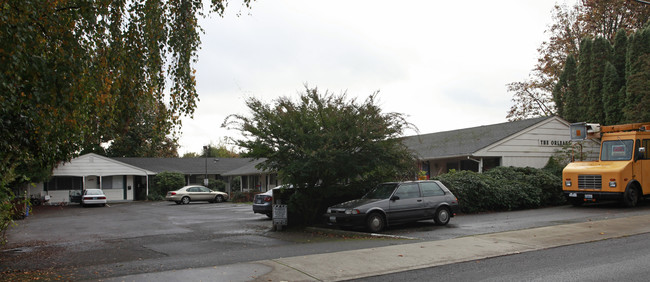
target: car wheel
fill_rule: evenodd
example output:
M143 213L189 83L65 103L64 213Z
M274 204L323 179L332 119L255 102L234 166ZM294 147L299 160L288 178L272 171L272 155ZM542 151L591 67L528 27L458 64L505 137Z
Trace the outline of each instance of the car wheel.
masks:
M451 215L450 214L449 209L445 207L440 207L435 213L434 218L434 222L438 225L446 225L450 220Z
M272 213L266 213L266 215L268 218L272 218Z
M366 226L369 231L375 233L382 231L386 225L384 217L380 213L376 212L369 214L366 220Z
M186 196L187 197L183 197L181 200L181 203L184 204L189 204L190 202L190 198Z
M81 204L80 202L81 207L86 207L82 201Z
M223 196L219 195L215 197L214 202L219 203L223 202L224 199Z
M639 198L638 195L638 191L635 187L631 186L626 189L624 193L624 197L623 201L626 207L632 207L636 206L637 203Z
M179 201L175 201L176 204L181 204L183 202Z

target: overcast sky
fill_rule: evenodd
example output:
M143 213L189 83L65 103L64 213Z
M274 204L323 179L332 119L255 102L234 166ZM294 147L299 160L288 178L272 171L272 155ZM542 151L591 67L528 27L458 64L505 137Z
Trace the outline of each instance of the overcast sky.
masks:
M543 31L552 23L551 10L556 3L563 4L564 0L421 1L297 0L258 0L252 4L252 10L240 9L239 1L231 1L224 17L211 16L200 22L205 31L197 64L197 88L200 99L193 119L184 118L179 153L200 152L203 146L211 142L217 145L224 136L237 136L238 132L219 127L229 114L249 114L244 101L251 96L270 102L281 96L297 97L304 89L304 84L338 94L343 92L362 101L374 92L379 90L379 104L385 112L402 112L423 134L504 122L511 104L512 94L506 91L506 84L526 79L536 62L538 46L547 38Z

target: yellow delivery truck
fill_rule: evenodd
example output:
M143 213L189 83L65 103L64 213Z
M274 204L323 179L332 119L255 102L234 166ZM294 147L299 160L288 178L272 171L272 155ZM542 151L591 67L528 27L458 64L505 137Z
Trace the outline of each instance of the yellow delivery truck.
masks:
M650 122L607 126L601 126L597 124L575 123L570 126L572 140L583 140L589 138L599 138L601 142L599 161L585 161L569 163L563 170L563 192L568 201L574 205L581 205L586 202L593 202L605 200L619 200L627 206L632 207L650 193L650 156L647 151L650 147Z

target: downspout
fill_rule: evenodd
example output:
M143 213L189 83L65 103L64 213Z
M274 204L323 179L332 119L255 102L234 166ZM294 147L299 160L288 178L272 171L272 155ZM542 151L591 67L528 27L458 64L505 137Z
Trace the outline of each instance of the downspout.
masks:
M149 199L148 198L149 182L149 175L147 174L145 174L146 178L146 198L145 200Z

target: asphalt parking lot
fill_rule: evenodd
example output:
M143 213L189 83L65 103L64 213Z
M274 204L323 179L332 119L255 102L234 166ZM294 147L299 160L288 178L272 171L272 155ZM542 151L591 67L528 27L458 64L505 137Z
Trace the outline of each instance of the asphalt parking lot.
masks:
M21 271L46 271L45 275L55 275L66 280L92 280L146 273L238 264L255 261L392 246L404 244L461 238L467 236L533 228L647 214L650 212L650 205L645 203L635 209L626 209L614 204L589 206L580 208L565 206L534 210L457 216L447 226L436 226L431 220L387 229L382 233L395 237L373 237L363 233L346 233L331 232L327 229L290 230L279 232L272 231L271 221L265 215L253 214L250 204L222 203L192 203L188 205L178 205L167 202L128 202L111 204L107 207L82 208L77 205L36 207L31 216L11 228L7 234L9 242L0 253L0 269L3 273Z
M253 214L251 204L195 202L188 205L178 205L168 202L127 202L110 204L106 207L91 207L83 208L78 205L36 207L30 216L24 220L20 220L7 233L8 243L0 253L0 271L33 270L50 270L73 280L102 278L137 273L227 264L253 260L348 249L357 246L341 236L314 231L299 231L273 232L272 221L264 215ZM377 246L378 239L360 246Z

